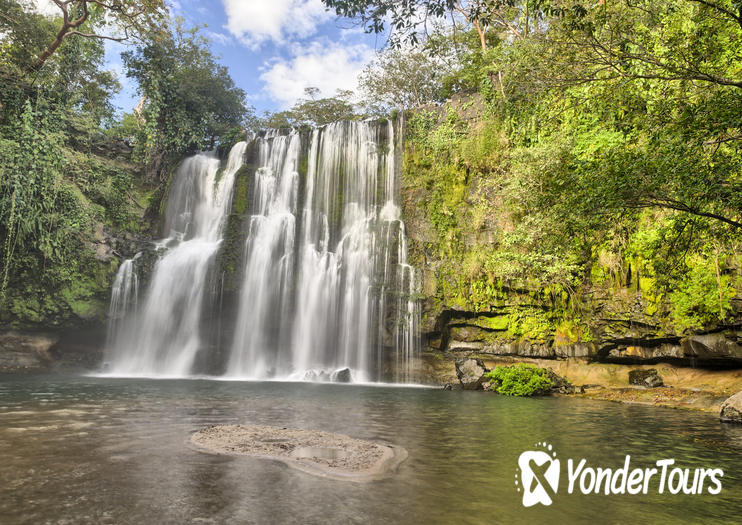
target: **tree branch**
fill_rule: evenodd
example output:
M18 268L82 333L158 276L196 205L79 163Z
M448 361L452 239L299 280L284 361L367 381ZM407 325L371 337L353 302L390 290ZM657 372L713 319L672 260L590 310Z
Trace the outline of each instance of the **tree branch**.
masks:
M726 15L730 17L737 22L742 29L742 7L740 7L741 14L737 14L719 5L709 1L705 0L689 0L689 1L701 4L710 8L722 14Z
M63 24L57 34L55 39L39 56L30 67L30 71L35 71L41 68L45 62L56 50L61 44L69 32L80 26L88 19L89 15L88 6L86 1L82 2L83 13L75 20L70 21L67 6L72 0L63 1L61 0L53 0L56 5L62 10L63 16Z

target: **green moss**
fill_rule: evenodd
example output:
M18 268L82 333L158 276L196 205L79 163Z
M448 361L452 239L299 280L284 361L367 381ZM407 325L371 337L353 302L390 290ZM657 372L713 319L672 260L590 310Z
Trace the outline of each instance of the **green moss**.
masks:
M593 338L590 328L588 324L579 319L565 319L558 323L555 329L555 346L564 346L582 342L591 342Z
M423 284L429 326L441 311L455 309L472 312L497 312L503 315L478 319L474 324L499 333L495 336L512 340L553 341L560 346L592 341L602 330L605 318L628 319L657 326L657 333L674 334L710 327L739 318L732 297L740 293L739 262L733 260L733 245L714 242L701 230L695 232L674 215L652 210L639 211L591 238L587 231L555 243L532 215L541 213L533 196L541 187L519 187L519 181L526 180L515 171L538 165L545 159L525 157L509 143L514 134L497 114L484 112L469 120L459 117L450 106L440 110L412 112L408 118L402 177L403 212L410 237L410 260L419 268L425 268ZM667 255L669 247L688 246L688 252L681 264ZM544 150L547 163L560 154L558 149ZM631 307L640 292L642 310ZM523 200L537 207L524 210L518 203ZM547 191L541 198L547 206L550 196ZM713 264L715 256L719 262L718 276ZM619 326L616 333L626 333L625 325Z
M66 304L75 316L83 320L104 319L107 307L107 303L99 297L108 290L106 290L108 283L106 277L108 273L102 266L90 276L82 278L63 287L59 292L59 296Z
M43 321L44 317L41 308L41 306L37 298L31 295L32 296L18 297L11 297L10 304L9 312L18 319L22 319L28 322L37 323Z
M228 218L224 236L217 259L219 267L224 277L223 288L226 291L234 291L239 287L238 276L238 271L244 248L244 239L241 216L235 213L231 213Z
M74 314L81 319L85 320L102 319L105 314L107 306L105 302L97 299L91 298L92 299L79 300L73 301L69 303L71 309Z
M531 310L517 311L511 318L509 329L513 335L519 336L525 339L533 341L543 341L549 338L554 334L556 327L554 322L551 317L550 313Z
M233 202L232 209L234 213L241 215L245 213L247 209L248 197L249 178L253 172L248 165L243 165L237 172L235 175L235 184L233 196Z
M714 260L696 255L693 265L680 286L669 294L671 316L676 325L683 329L697 329L707 326L711 326L725 320L732 306L731 301L737 292L731 275L717 275Z
M509 323L509 316L505 315L500 315L493 317L487 317L481 316L477 318L475 324L483 327L490 330L501 331L507 330Z

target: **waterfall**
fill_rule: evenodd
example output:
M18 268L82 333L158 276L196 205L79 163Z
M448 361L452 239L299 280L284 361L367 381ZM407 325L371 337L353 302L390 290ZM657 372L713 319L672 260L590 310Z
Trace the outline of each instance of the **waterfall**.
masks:
M241 141L231 149L225 168L221 171L219 159L212 153L202 153L184 160L177 171L171 184L165 218L165 226L170 235L156 244L161 254L154 267L143 305L137 313L136 332L112 334L112 340L106 351L108 370L111 374L134 376L140 375L183 376L191 374L195 357L201 346L200 325L207 275L220 243L224 220L229 210L234 179L237 170L242 166L246 143Z
M128 334L136 331L136 324L135 319L131 314L136 311L138 302L138 278L134 262L136 258L123 261L119 268L112 287L110 304L108 313L109 323L106 348L112 348L115 342Z
M265 137L258 139L258 168L255 174L253 205L254 214L249 218L245 258L246 262L234 342L227 369L228 375L264 377L286 341L282 329L290 316L289 303L292 282L297 200L298 194L298 167L300 151L300 138L296 131L285 137L270 132Z
M272 132L257 140L259 150L252 209L245 247L245 272L237 318L237 327L226 371L227 376L251 378L286 377L300 379L330 378L337 370L349 368L355 381L381 380L388 364L384 356L394 351L394 380L408 380L417 330L417 306L413 299L414 271L407 263L406 239L397 196L394 129L390 122L378 124L363 122L339 122L312 131L308 150L307 171L301 194L298 167L302 156L301 135L295 131L285 137Z
M207 368L229 378L408 382L412 379L419 320L416 273L407 260L407 240L399 201L398 152L393 123L388 122L339 122L309 131L269 131L234 146L223 168L214 153L202 153L184 160L171 182L164 220L167 237L156 243L157 257L141 301L130 298L137 295L136 259L123 262L112 291L108 345L106 351L107 373L128 376L188 376ZM226 270L215 263L221 245L237 246L239 268L230 267L230 289L225 293L222 287ZM247 164L237 184L235 176L246 160ZM216 322L205 322L207 312Z

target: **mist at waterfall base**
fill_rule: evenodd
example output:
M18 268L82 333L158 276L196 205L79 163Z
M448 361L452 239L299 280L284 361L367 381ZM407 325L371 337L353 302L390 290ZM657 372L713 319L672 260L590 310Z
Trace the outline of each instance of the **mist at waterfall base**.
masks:
M168 194L164 223L167 237L153 244L157 259L145 285L141 275L140 254L122 263L112 289L109 329L103 371L106 375L136 377L186 377L207 375L225 379L332 380L362 382L409 382L413 379L419 316L414 269L407 263L407 242L399 205L398 150L393 122L341 122L308 132L270 130L248 142L235 144L223 162L213 153L200 153L184 160L173 177ZM235 278L239 283L234 294L224 291L225 274L219 260L224 254L227 221L235 219L241 233ZM244 210L234 211L235 198L245 203ZM247 176L244 185L236 180Z

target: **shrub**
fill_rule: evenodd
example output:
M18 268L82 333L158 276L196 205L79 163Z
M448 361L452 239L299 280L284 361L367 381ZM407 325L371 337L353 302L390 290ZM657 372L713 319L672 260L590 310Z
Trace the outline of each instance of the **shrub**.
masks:
M501 394L516 396L529 396L546 393L553 385L551 380L548 376L546 370L531 364L521 363L512 366L498 366L486 374L486 378L497 382L498 385L496 391Z

